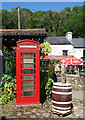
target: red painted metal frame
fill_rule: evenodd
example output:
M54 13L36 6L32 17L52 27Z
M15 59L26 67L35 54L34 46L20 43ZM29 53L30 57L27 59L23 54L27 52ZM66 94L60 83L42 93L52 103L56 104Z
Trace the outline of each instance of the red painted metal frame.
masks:
M17 105L21 105L34 104L40 104L40 58L39 43L37 42L32 40L28 40L29 39L25 40L22 40L17 42L16 57L16 82L17 90L16 103ZM36 76L36 80L35 78L36 81L35 84L36 82L35 86L36 90L34 91L34 87L33 88L33 96L21 96L21 59L21 53L33 53L34 56L34 52L36 54L35 61L36 59L36 64L35 62L36 68L35 68L36 70L36 74L35 72ZM21 45L35 45L38 47L36 48L22 48L18 47ZM33 71L34 71L34 62L33 63ZM30 68L22 68L24 71L24 69L28 69ZM34 85L34 77L33 78L33 86ZM32 85L24 85L25 86L32 86ZM34 96L34 92L37 94ZM23 74L25 75L27 74L24 74L22 71L22 75ZM22 78L23 79L22 81L24 81L24 78ZM33 76L34 76L34 72L33 72ZM32 60L34 61L34 59ZM31 70L31 68L29 69ZM23 84L22 86L23 88ZM23 56L22 57L23 59Z

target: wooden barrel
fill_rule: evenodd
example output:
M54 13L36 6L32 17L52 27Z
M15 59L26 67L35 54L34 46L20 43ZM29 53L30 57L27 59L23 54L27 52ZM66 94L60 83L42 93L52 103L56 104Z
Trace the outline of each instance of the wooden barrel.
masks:
M52 95L52 105L53 111L64 114L65 113L70 112L71 107L72 103L72 87L70 83L67 83L63 84L59 82L55 82L54 84L53 82Z

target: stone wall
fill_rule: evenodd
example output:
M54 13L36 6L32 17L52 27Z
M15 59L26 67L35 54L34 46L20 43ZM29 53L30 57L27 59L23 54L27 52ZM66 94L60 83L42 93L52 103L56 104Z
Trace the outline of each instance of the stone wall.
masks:
M72 85L72 89L75 90L85 90L85 79L82 75L82 77L78 77L68 76L66 78L66 82L69 83L73 84ZM61 77L59 77L61 76L57 77L57 81L60 82L61 82Z

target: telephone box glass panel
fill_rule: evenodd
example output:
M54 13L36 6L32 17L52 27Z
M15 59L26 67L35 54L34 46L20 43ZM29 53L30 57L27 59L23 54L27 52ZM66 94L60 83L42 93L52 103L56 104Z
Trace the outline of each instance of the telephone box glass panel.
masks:
M25 64L24 63L23 68L33 68L33 64Z
M33 85L33 81L24 81L24 85Z
M33 96L33 92L24 92L24 96Z
M24 79L31 79L32 80L33 79L33 75L24 75Z
M33 59L28 58L30 59L26 58L24 58L23 61L23 63L33 63Z
M24 70L24 74L33 74L33 70Z
M33 57L33 53L23 53L23 57Z
M28 91L29 89L29 91L33 90L33 86L24 86L24 91Z

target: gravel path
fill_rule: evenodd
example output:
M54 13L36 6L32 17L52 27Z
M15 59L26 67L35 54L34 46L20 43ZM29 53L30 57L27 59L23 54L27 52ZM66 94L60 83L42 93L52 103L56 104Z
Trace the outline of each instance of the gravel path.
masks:
M78 91L72 91L72 99L75 100L75 99L83 101L83 98L85 101L84 96L85 91L81 90L76 90Z
M3 106L2 109L2 116L6 117L7 118L59 118L61 117L57 115L52 113L50 110L52 108L52 104L51 100L50 100L46 102L45 101L43 105L29 106L16 106L16 103L13 101L9 103L8 104ZM72 96L73 100L72 98L72 102L74 107L74 113L64 117L65 118L84 118L83 115L83 107L84 103L83 98L83 91L73 91Z

